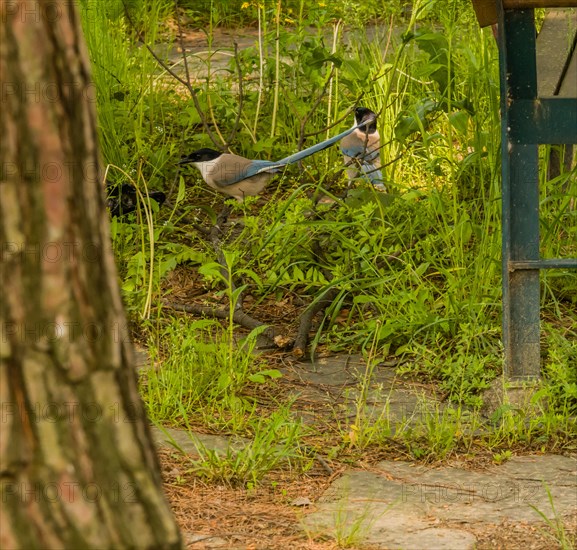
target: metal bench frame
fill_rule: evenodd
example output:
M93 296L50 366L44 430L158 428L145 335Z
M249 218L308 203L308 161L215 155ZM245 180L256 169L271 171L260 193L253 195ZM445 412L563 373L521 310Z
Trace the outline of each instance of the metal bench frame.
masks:
M525 381L538 378L540 374L540 270L552 268L577 268L577 259L541 259L539 249L539 173L538 144L577 144L577 98L551 97L539 97L537 84L536 35L533 8L509 8L497 0L502 131L502 264L503 286L503 337L506 373L511 380ZM549 2L548 6L558 6L559 2ZM561 5L568 6L566 0Z

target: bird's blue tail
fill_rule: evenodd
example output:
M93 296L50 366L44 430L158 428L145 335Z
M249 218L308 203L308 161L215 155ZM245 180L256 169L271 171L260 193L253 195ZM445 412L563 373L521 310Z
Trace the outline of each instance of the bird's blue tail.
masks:
M371 122L373 120L368 120L351 128L335 136L301 151L275 162L271 161L259 161L267 164L263 166L262 164L256 164L252 166L247 171L245 177L250 177L262 172L274 171L288 165L293 164L327 148L333 145L350 134L358 128L363 127Z

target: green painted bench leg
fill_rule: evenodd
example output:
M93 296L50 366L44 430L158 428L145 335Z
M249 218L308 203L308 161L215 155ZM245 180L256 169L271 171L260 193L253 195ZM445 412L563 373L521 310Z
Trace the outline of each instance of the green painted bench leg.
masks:
M518 145L511 142L508 111L516 99L531 99L537 97L537 84L535 54L535 32L533 10L500 11L499 32L502 132L502 219L503 311L503 333L506 372L510 379L524 380L540 377L540 300L539 269L514 270L514 261L539 260L539 204L538 181L538 145Z
M508 215L509 236L510 242L503 262L505 269L503 283L508 289L508 300L504 305L508 312L504 317L507 321L504 333L506 337L506 364L507 374L514 379L538 378L540 370L540 292L539 269L513 270L512 262L520 260L539 260L539 227L538 154L537 145L509 145L509 194L511 207L508 213L503 212L503 216Z

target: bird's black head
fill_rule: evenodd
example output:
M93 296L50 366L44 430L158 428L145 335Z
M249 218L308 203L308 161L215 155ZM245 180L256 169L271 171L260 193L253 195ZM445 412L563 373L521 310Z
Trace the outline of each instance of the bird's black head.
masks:
M214 160L219 157L222 153L218 151L208 148L202 148L188 155L182 156L180 161L177 163L180 165L192 163L197 162L204 162Z
M118 217L135 211L138 207L139 199L137 191L132 185L126 184L117 185L107 180L106 182L107 198L108 206L112 217ZM148 191L148 197L156 201L160 208L166 199L165 193L158 191Z
M355 110L355 120L358 125L364 122L371 121L362 128L369 133L376 131L376 120L377 116L376 113L369 109L364 107L357 107Z

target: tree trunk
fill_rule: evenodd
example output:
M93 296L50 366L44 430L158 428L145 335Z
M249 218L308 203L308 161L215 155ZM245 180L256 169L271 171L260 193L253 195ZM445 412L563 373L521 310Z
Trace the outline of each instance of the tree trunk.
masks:
M1 409L0 432L0 548L181 548L180 534L162 490L160 471L137 386L133 357L112 254L96 138L95 96L77 11L72 0L0 0L0 63L2 104L0 130L0 244L2 285L0 289L0 393Z

